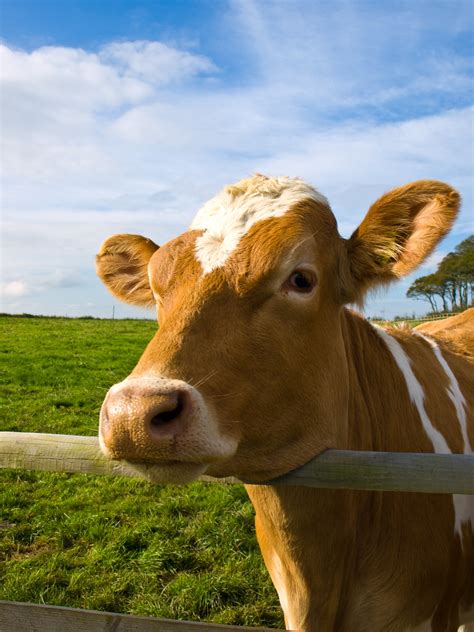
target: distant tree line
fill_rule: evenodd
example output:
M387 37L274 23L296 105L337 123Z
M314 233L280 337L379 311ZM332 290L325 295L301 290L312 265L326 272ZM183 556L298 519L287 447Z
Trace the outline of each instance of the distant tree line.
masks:
M450 312L461 311L473 305L474 267L474 234L454 247L454 251L447 254L440 263L436 272L416 279L409 288L406 294L409 298L425 300L429 302L432 312Z

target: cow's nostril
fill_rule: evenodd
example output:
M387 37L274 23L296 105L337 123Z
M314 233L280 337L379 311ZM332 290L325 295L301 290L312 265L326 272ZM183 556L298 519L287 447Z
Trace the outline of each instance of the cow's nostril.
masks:
M152 427L160 427L166 424L171 422L176 419L180 416L184 408L184 394L180 393L177 397L174 407L164 411L161 411L152 417L150 423Z

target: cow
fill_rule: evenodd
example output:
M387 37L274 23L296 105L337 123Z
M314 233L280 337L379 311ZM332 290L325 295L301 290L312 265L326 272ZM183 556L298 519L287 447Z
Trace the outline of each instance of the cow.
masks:
M226 187L199 210L188 231L160 247L143 236L120 234L105 240L97 257L97 273L114 296L133 305L156 307L159 328L129 377L109 389L100 412L100 442L104 453L135 468L157 483L186 483L205 473L217 477L233 476L255 483L246 487L256 513L256 534L265 563L279 596L287 628L304 632L452 631L474 617L474 505L472 497L456 495L330 490L261 484L296 468L328 449L471 454L474 443L474 367L469 357L425 332L375 326L352 309L371 291L408 274L421 264L454 223L461 197L449 184L431 180L416 181L387 192L375 202L349 240L341 237L327 198L299 178L255 176Z

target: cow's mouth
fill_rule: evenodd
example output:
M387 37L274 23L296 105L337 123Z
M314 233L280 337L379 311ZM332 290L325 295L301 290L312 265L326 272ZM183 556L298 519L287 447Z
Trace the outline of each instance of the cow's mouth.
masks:
M127 459L122 461L133 466L141 466L147 468L156 466L161 467L177 466L191 463L185 461L176 459L162 460L146 460L148 459L138 460Z
M132 471L138 473L140 477L157 484L163 483L180 484L188 483L195 480L207 470L209 464L198 463L186 461L172 460L166 460L152 463L148 462L144 462L126 461L122 460L121 463L126 470Z

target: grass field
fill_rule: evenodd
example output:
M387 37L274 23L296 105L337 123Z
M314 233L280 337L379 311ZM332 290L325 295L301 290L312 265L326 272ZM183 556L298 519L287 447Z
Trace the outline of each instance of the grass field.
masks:
M262 562L253 530L253 511L242 486L195 484L183 487L159 486L127 479L0 470L0 599L34 602L199 621L284 627L278 600ZM128 374L157 328L153 321L117 321L50 318L23 318L0 316L0 351L2 360L0 410L0 430L96 435L99 410L107 388Z

